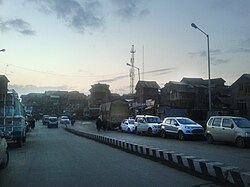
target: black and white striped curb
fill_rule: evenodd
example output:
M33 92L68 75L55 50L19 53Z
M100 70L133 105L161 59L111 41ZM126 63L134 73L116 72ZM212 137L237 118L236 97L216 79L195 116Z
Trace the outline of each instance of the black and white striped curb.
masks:
M79 131L69 128L64 129L68 131L77 135L85 137L123 150L137 155L159 161L170 166L177 167L178 168L199 176L212 179L217 181L223 184L228 184L239 187L250 187L250 171L245 171L241 170L237 167L232 166L223 164L224 163L216 162L212 161L187 155L181 153L177 153L173 151L168 151L155 148L149 146L141 145L120 140L113 138L100 135L96 134L86 133L88 132Z

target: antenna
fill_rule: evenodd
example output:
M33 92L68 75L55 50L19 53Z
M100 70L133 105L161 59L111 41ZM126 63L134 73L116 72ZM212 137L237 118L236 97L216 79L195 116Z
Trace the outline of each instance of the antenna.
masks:
M131 54L131 62L130 77L130 84L131 94L135 93L134 92L134 79L135 75L134 70L134 53L137 51L134 50L134 46L133 44L130 52Z

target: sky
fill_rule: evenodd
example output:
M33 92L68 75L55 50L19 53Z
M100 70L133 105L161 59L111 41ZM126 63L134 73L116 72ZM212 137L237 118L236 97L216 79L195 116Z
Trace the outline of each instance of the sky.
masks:
M130 67L125 64L131 62L131 48L134 44L135 52L134 65L140 69L141 80L150 81L156 81L161 88L170 81L180 81L183 77L208 79L207 40L206 35L190 26L194 22L199 28L209 35L210 50L211 78L222 78L226 81L225 85L230 85L238 79L243 73L250 73L250 0L244 0L122 0L0 0L0 49L5 49L5 52L0 52L0 75L6 75L9 80L9 88L14 89L21 95L31 93L42 93L48 90L78 91L90 95L89 90L93 84L104 83L109 85L111 92L122 94L130 93L130 79L129 75ZM135 85L138 80L138 72L135 68Z

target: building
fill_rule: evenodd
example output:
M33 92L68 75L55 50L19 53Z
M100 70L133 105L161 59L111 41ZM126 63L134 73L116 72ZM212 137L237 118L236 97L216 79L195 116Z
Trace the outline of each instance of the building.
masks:
M156 115L159 102L159 90L160 88L158 84L154 81L138 81L135 88L136 91L135 98L137 104L133 107L140 109L139 113L147 114L151 114Z
M88 91L90 91L90 95L88 99L88 110L87 108L84 112L84 116L89 116L85 118L88 118L93 119L97 118L100 113L100 106L101 104L109 102L111 97L111 93L109 89L109 85L105 84L98 83L98 84L91 85L91 89Z
M250 74L243 74L240 78L235 81L230 87L231 93L231 108L236 112L234 113L239 115L247 118L250 119Z

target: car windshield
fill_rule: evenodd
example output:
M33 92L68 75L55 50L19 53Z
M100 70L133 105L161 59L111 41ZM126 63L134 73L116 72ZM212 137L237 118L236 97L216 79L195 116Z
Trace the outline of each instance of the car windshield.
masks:
M135 120L133 119L129 119L128 122L130 124L134 124Z
M150 123L161 123L161 121L159 117L147 117L147 122Z
M250 121L244 118L234 118L233 120L238 127L241 128L250 128Z
M52 122L56 122L57 120L57 118L50 118L48 119Z
M191 120L192 119L183 118L181 119L177 119L177 121L181 124L186 124L184 125L191 124L195 124L197 123Z

